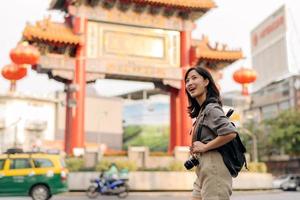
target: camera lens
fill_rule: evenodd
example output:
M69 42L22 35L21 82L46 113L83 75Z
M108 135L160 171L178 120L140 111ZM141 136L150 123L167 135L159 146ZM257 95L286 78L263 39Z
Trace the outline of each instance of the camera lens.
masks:
M191 158L187 160L184 164L185 168L188 170L192 169L193 167L198 165L199 163L198 159L194 158L196 157L191 157Z
M193 164L190 160L187 160L184 164L185 168L188 170L192 169L194 165Z

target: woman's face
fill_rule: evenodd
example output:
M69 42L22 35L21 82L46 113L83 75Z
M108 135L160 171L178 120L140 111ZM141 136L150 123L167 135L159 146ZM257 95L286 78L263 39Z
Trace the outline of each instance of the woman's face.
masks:
M188 74L186 79L185 82L186 89L192 98L194 98L201 97L206 91L206 86L207 86L209 82L208 79L204 79L196 70L191 70Z

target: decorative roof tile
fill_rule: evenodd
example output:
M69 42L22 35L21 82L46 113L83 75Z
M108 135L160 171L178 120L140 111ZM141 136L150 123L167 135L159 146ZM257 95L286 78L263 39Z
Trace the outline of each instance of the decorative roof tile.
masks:
M183 8L191 10L208 10L217 6L216 5L213 1L214 0L123 0L123 2L132 2L144 4L155 5L159 5L169 7L174 7ZM66 7L71 3L76 3L76 1L81 1L79 0L75 0L71 1L65 0L52 0L50 7L52 9L58 9L66 11ZM95 6L98 3L94 3Z
M202 9L210 9L216 7L215 3L211 0L133 0L134 2L139 3L153 4L165 6L176 7L180 7L193 10L194 8L195 10Z
M24 36L26 40L42 40L50 42L58 43L62 43L78 45L80 42L80 38L72 32L72 30L67 24L63 23L59 23L51 22L50 19L46 19L42 21L38 21L35 25L32 25L28 24L25 28L23 32L23 36Z
M221 45L218 43L216 43L215 47L212 47L209 43L208 37L203 37L201 41L194 41L195 45L192 48L192 53L191 51L192 57L192 61L195 65L195 61L202 60L215 60L220 61L233 62L242 58L243 58L243 55L241 50L229 50L227 49L227 45Z

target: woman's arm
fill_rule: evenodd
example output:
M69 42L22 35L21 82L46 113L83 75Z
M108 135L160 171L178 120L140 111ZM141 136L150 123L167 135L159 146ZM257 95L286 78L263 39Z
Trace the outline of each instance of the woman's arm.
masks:
M213 140L209 142L206 144L199 141L194 142L190 150L191 150L191 153L203 153L213 149L215 149L221 146L222 146L227 143L234 139L236 137L236 133L230 133L225 135L219 136L218 136Z

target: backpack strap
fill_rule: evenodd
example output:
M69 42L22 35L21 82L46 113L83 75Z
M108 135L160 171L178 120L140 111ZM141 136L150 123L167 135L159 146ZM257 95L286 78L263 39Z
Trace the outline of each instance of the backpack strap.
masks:
M198 131L197 129L197 132L196 141L200 141L201 140L201 136L203 125L204 119L206 115L205 112L202 119L202 123L198 122L197 125L200 126Z
M203 123L205 119L207 113L211 111L211 109L215 108L213 107L212 107L207 110L203 110L203 117L201 122L198 121L198 118L195 124L195 126L200 126L198 130L197 131L196 141L200 141L201 140L201 136L203 125Z
M227 119L228 118L233 114L234 110L233 109L229 109L226 115ZM240 143L244 148L244 145L243 145L239 136L239 134L237 134L236 138L239 144ZM249 170L248 167L246 157L245 160L245 164L244 165L247 170ZM235 125L232 121L231 123L235 126Z

